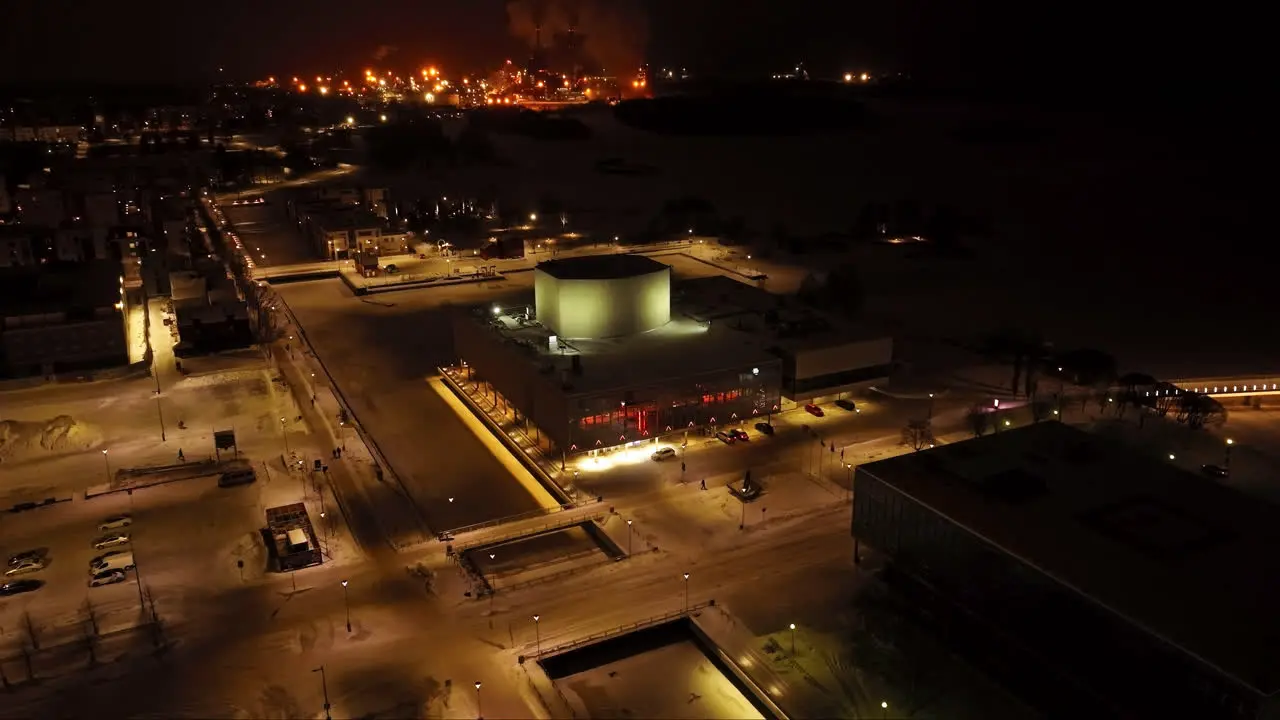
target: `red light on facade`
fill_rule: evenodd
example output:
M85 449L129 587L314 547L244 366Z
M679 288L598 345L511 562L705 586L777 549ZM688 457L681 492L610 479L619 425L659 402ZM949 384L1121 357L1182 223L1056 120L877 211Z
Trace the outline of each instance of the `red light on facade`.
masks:
M670 432L673 430L672 426L669 425L665 427L665 432Z
M715 417L711 417L709 421L711 425L712 424L716 424L717 421Z
M619 438L619 442L624 442L626 441L625 436L626 435L620 435Z
M737 419L738 416L737 416L736 412L731 414L731 419Z
M642 435L646 437L650 434L648 430L646 430L642 432Z
M598 439L595 444L597 446L601 446L603 441Z
M578 448L579 447L575 444L571 444L570 449L571 450L575 450L575 452Z

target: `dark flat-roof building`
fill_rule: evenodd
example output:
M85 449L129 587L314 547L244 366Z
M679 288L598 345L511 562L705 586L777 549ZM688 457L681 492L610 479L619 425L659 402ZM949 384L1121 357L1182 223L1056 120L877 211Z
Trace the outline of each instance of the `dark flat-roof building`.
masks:
M20 377L75 372L129 364L129 350L126 323L126 293L121 263L117 261L96 260L82 263L56 263L36 267L0 268L0 377Z
M1124 717L1277 718L1280 672L1280 510L1218 484L1061 423L1041 424L859 466L855 478L853 537L887 554L893 572L955 612L950 621L979 627L984 643L1033 662L1066 695L1091 697L1100 708Z

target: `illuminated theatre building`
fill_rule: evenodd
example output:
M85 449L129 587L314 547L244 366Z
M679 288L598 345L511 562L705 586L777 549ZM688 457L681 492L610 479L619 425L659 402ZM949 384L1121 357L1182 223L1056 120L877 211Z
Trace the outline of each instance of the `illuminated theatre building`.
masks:
M454 324L458 364L453 377L476 382L500 405L511 408L532 439L564 460L578 454L666 439L677 443L698 433L714 433L717 428L760 422L795 403L782 395L786 386L796 387L785 375L796 363L779 349L776 336L762 319L777 302L776 296L724 277L698 278L673 285L671 267L642 255L610 255L551 260L536 265L532 303L516 301L459 312ZM862 356L877 359L861 371L867 380L887 376L891 341L858 342Z

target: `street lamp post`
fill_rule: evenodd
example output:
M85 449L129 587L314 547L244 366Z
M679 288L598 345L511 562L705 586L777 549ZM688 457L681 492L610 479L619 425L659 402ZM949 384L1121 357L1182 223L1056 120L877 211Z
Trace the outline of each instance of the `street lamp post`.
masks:
M287 435L287 430L286 425L287 421L285 417L281 417L280 420L282 431L282 436L284 443L286 455L290 455L291 453L289 446Z
M145 601L143 591L143 583L141 579L140 567L137 562L136 549L132 551L134 555L134 568L139 600L140 611L146 612ZM135 512L133 496L133 489L129 488L127 491L130 503L130 515L132 516ZM153 611L153 620L156 619ZM136 531L131 534L136 536ZM104 459L106 452L104 449Z
M632 546L633 532L633 521L630 519L627 520L628 532L628 557L632 557L632 552L633 544Z
M319 667L312 670L314 672L318 672L321 674L322 684L322 691L324 699L324 708L326 720L332 720L330 712L331 706L327 690L327 681L324 664Z
M1231 451L1234 441L1232 438L1227 438L1225 442L1224 459L1224 469L1229 472L1231 460Z
M109 484L111 480L111 472L108 455L108 449L102 449L102 455L104 459L104 464L106 471L106 476Z
M540 656L540 628L539 624L540 616L536 614L532 616L535 623L535 644L537 656Z
M739 529L744 531L745 525L745 515L746 501L744 496L741 502L741 509L740 524ZM745 494L745 485L743 489Z
M929 399L928 412L928 419L931 420L933 415L934 407L934 393L931 392L927 394Z
M683 573L684 587L684 610L687 614L689 608L688 593L688 582L690 577L690 573L686 572Z
M346 629L349 634L352 630L350 608L349 602L348 581L343 579L341 583L343 590L345 613L346 611Z
M795 633L796 627L795 623L790 623L789 627L790 631L791 649L791 653L794 658L795 655Z
M155 376L156 388L155 394L157 406L157 411L162 437L162 442L166 442L166 434L161 405L161 391L159 379L159 371L158 364L153 356L153 375Z
M480 681L475 681L474 686L476 691L477 705L477 717L482 719L483 717L480 692L482 684Z

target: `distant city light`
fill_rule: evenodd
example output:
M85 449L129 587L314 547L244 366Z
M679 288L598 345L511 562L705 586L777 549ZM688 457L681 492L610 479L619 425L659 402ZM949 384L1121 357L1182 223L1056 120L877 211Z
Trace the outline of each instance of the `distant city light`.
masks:
M853 74L851 73L845 73L843 78L845 82L851 82L853 79Z

